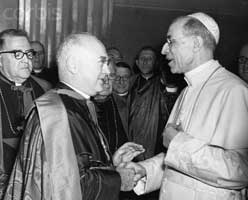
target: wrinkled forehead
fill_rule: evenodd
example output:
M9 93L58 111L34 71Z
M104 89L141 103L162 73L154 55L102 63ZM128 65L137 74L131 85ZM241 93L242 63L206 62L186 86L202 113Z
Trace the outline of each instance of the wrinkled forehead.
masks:
M18 49L22 50L23 49L30 49L31 47L29 42L27 38L23 36L6 36L5 38L4 36L4 40L3 49L13 50L15 49L19 50Z
M184 27L183 27L185 23L186 23L188 18L183 18L179 19L173 22L170 26L168 30L167 35L168 38L179 37L184 36Z

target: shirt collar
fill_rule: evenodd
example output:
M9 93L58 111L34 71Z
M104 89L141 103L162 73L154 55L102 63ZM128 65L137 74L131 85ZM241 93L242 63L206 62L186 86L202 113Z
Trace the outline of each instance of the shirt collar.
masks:
M189 86L193 86L203 82L207 79L214 70L220 66L219 62L215 60L212 59L200 65L194 69L186 73L185 74L184 78L187 83Z
M90 96L79 90L67 83L63 81L60 81L71 88L76 92L78 93L86 99L90 99Z

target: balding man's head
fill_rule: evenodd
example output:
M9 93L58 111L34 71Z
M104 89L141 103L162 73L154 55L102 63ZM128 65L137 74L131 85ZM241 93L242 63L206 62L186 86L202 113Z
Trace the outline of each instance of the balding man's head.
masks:
M102 80L104 75L109 72L107 64L108 59L106 51L104 46L96 37L86 33L80 34L73 34L68 36L64 41L59 48L57 55L58 68L60 80L68 83L74 87L91 96L94 95L102 90L103 81Z
M41 70L45 67L44 63L45 65L45 50L44 46L41 42L37 41L31 41L30 44L31 44L31 48L35 51L35 55L33 59L32 60L33 66L33 70L36 72L43 71Z
M244 45L241 49L238 60L239 72L240 77L248 83L248 44Z

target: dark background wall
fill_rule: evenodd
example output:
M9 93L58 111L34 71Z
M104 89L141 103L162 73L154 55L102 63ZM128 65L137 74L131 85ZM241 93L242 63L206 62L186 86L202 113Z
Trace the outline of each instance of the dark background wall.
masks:
M203 11L214 17L220 26L221 33L221 37L219 45L216 51L216 58L220 60L222 64L233 71L235 71L233 63L238 54L240 48L243 43L248 41L248 0L224 0L210 0L206 1L192 0L184 1L186 0L142 0L131 1L125 0L115 0L113 18L112 24L110 32L110 37L107 43L108 46L116 46L122 51L125 59L131 64L133 63L133 59L140 47L146 45L153 45L159 52L166 38L166 33L171 22L176 17L198 11Z

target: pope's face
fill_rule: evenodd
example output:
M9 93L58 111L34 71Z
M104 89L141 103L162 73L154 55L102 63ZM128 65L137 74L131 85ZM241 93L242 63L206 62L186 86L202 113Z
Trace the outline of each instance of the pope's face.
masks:
M186 23L182 20L173 23L169 28L167 35L167 42L163 45L163 50L166 55L166 59L170 61L169 62L168 64L172 73L184 73L190 70L194 60L194 56L193 49L194 45L192 36L186 36L183 32L183 24Z

